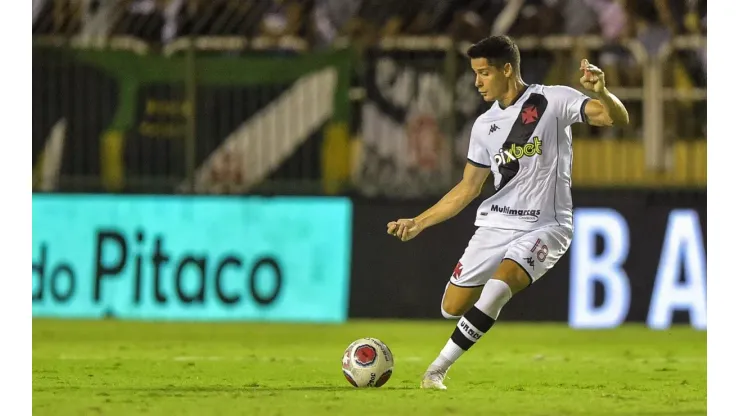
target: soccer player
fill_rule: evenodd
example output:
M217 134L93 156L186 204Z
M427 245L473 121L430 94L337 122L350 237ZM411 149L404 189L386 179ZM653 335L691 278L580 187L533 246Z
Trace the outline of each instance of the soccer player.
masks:
M507 36L491 36L473 45L466 51L476 76L475 85L485 101L493 103L489 110L478 117L472 128L467 161L461 181L433 206L416 217L388 222L386 232L406 243L425 229L455 216L479 195L489 172L493 173L495 192L479 206L475 222L477 229L447 283L441 303L441 312L446 319L458 319L457 326L438 356L427 369L420 384L422 388L447 389L443 382L450 366L476 343L493 325L503 307L513 296L538 280L562 257L571 243L573 232L573 219L571 191L572 147L571 123L581 122L596 126L623 125L629 123L629 116L621 101L607 90L603 71L583 59L581 85L596 96L591 98L567 86L528 85L521 79L519 50L515 43Z

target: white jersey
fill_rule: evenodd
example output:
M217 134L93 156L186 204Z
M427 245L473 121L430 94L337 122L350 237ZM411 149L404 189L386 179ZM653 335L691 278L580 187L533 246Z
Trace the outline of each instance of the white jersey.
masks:
M572 229L572 207L571 184L572 156L572 135L570 125L576 122L585 122L585 106L589 97L572 88L565 86L546 86L533 84L526 87L522 94L507 109L502 109L497 102L476 120L472 129L467 161L477 166L490 168L494 175L495 193L481 204L478 210L475 225L515 230L531 230L550 225L560 225Z

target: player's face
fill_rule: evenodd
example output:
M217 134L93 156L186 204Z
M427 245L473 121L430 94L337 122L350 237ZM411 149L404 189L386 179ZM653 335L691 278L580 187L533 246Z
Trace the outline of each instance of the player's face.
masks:
M507 75L505 70L501 70L489 65L487 58L475 58L471 60L471 66L476 75L475 86L486 102L492 102L503 96L507 90Z

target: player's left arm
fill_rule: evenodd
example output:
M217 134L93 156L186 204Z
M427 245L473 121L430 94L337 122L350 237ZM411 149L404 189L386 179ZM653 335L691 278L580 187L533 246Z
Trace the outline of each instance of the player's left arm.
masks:
M586 103L584 111L588 124L595 126L602 126L625 125L629 124L629 114L622 102L606 88L605 77L603 71L599 68L591 64L584 58L581 62L581 69L584 73L580 80L581 83L584 88L595 93L596 98L590 100Z

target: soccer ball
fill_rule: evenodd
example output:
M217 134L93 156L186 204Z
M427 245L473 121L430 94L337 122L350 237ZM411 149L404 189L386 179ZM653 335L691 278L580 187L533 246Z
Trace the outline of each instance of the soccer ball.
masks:
M393 356L389 348L380 340L373 338L362 338L355 341L348 346L344 353L342 361L342 369L345 377L349 383L356 387L380 387L386 383L390 378L393 372L394 362Z

